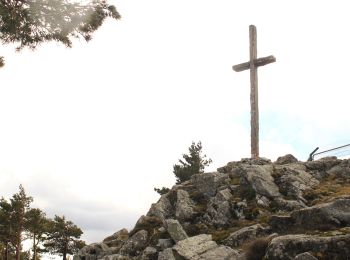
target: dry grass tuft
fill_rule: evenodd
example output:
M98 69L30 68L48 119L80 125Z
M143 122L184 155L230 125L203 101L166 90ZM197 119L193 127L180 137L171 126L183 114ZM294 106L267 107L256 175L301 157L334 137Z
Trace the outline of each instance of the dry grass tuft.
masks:
M246 244L243 248L245 255L246 259L249 260L262 260L264 257L266 253L267 248L271 240L271 238L269 237L261 237Z
M329 202L339 197L350 195L350 183L346 181L345 181L341 183L338 182L342 180L335 180L331 177L330 177L325 180L321 182L318 186L313 189L309 189L304 191L303 196L308 202L308 206L312 206L321 203Z

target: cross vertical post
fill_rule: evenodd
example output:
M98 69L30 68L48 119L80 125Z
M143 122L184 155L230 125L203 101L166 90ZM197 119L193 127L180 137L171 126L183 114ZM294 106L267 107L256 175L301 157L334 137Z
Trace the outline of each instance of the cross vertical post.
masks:
M251 85L250 94L251 116L251 158L259 158L259 118L258 95L258 77L257 70L259 66L263 66L267 64L275 62L276 60L275 56L270 56L257 59L257 33L255 25L250 25L249 28L250 52L250 58L249 62L244 63L233 66L233 70L238 72L250 69L250 81Z
M258 81L257 66L255 66L254 61L257 57L257 35L256 28L253 24L249 26L250 50L250 75L251 89L250 93L251 113L251 158L259 158L259 119L258 96Z

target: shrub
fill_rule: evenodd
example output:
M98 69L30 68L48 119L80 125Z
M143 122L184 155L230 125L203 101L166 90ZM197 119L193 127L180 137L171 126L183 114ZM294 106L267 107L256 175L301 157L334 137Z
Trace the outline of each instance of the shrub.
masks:
M179 160L179 164L175 164L173 167L173 172L175 175L177 184L186 181L190 179L192 175L202 173L204 172L204 168L209 165L212 161L211 159L205 159L207 155L202 155L202 145L199 141L196 145L193 141L192 144L189 148L189 154L182 154L184 161L180 159Z
M244 246L244 250L245 254L247 260L262 260L264 257L266 253L266 250L270 241L271 241L271 238L267 237L262 237L250 242Z
M169 192L171 190L169 188L163 187L161 189L157 188L154 188L154 192L155 190L158 194L163 195Z

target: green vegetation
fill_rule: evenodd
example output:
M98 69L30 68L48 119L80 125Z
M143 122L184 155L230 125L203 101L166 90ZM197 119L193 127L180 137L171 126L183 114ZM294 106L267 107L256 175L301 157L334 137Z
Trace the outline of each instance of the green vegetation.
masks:
M120 15L117 11L114 5L109 5L106 0L94 0L88 3L82 3L78 1L54 0L34 0L30 1L16 0L4 0L0 2L0 38L3 44L15 43L19 44L17 50L27 47L34 49L43 42L54 41L62 43L68 47L72 47L72 39L77 38L82 38L87 41L91 39L93 34L103 23L106 18L120 19ZM4 66L4 59L0 56L0 66Z
M5 246L6 250L6 257L8 257L10 249L13 253L14 252L16 260L20 260L22 245L23 240L24 240L23 236L26 220L26 213L29 209L30 204L33 200L32 198L27 196L23 188L20 184L20 191L12 196L9 203L2 197L0 203L0 223L4 223L0 227L0 232L1 242Z
M33 208L26 212L26 222L25 226L27 231L28 231L28 236L33 242L32 248L33 256L33 260L37 260L37 255L43 252L45 252L45 249L41 247L41 245L46 238L46 235L49 231L49 221L46 217L45 213L41 210L38 208Z
M210 159L206 159L206 155L202 155L202 145L200 141L196 144L194 141L189 148L189 154L183 154L182 156L184 160L179 159L179 164L173 165L173 172L176 178L176 183L179 184L190 179L192 175L197 174L204 173L204 168L209 165L213 161ZM161 195L168 193L170 189L165 187L160 188L154 188L155 191Z
M184 160L179 159L179 164L175 164L173 167L173 172L176 177L176 180L177 184L188 180L195 174L199 174L204 172L204 168L209 165L212 161L211 159L206 159L206 155L202 155L202 145L200 141L198 143L192 142L191 146L189 148L189 154L183 154L182 156Z
M53 254L57 254L63 256L63 260L67 260L67 254L73 254L77 253L79 249L85 246L85 242L79 239L82 234L82 230L76 226L73 222L66 220L64 216L60 217L56 215L54 219L49 221L49 230L47 238L47 242L44 245L47 251Z
M83 232L75 225L71 221L67 221L64 217L55 216L54 220L47 218L45 214L41 209L35 208L29 208L33 198L26 195L24 188L20 185L18 193L14 194L9 201L3 198L0 199L0 259L6 260L13 259L19 260L22 259L31 259L36 260L40 259L40 255L45 252L49 252L55 254L62 255L64 260L66 259L67 254L72 254L85 245L84 241L78 240ZM24 252L22 250L22 242L27 239L32 239L32 250Z
M154 192L155 190L158 194L163 195L169 192L171 190L169 188L163 187L161 189L157 188L154 188Z

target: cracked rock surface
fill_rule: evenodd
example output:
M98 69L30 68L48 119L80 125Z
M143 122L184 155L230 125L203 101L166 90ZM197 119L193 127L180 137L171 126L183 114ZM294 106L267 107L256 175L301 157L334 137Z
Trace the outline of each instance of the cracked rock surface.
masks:
M302 162L290 154L278 158L275 163L266 158L248 159L231 162L214 172L196 174L188 181L175 185L155 203L151 205L149 211L139 219L132 230L122 229L116 232L111 232L103 241L85 246L74 256L74 260L218 260L250 260L253 253L259 254L260 259L271 260L280 259L284 260L347 259L350 254L350 160L340 160L334 157L329 157L311 162Z

